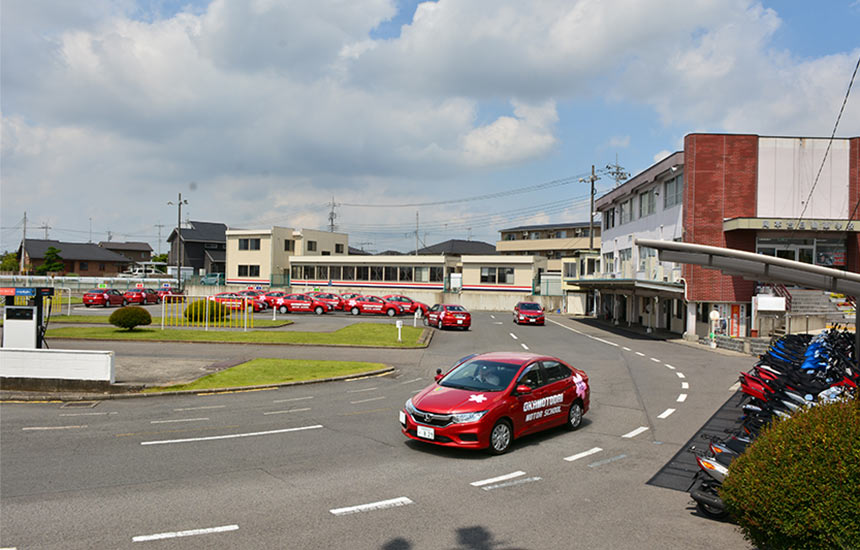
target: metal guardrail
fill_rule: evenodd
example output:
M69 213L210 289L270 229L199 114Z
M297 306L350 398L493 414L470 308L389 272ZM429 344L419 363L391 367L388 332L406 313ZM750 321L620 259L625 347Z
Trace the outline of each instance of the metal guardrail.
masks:
M212 295L167 295L161 302L161 329L168 327L195 328L201 328L206 331L210 329L241 329L246 332L249 328L254 329L253 300L249 298L232 299L216 302ZM222 304L227 310L226 315L218 315L215 311L216 303Z

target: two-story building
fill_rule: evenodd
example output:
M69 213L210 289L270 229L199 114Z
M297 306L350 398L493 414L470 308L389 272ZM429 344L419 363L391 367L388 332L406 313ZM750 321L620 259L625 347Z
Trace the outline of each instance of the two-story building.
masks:
M98 246L119 254L123 255L131 261L136 263L143 262L150 262L152 259L152 248L147 242L125 242L103 241L98 243Z
M601 238L600 222L593 223L594 236L592 240L590 234L592 228L590 222L575 222L519 226L500 230L500 240L496 242L496 252L503 255L517 255L540 256L547 258L546 270L552 272L562 272L562 258L578 257L582 252L588 251L592 244L595 249L600 248Z
M168 264L176 265L179 258L179 250L182 250L182 267L193 267L196 274L213 274L225 272L226 231L227 227L224 223L210 222L190 221L180 226L178 233L175 227L167 239L171 246L168 255Z
M127 257L92 243L75 243L46 239L28 239L22 242L18 252L19 257L23 257L23 263L26 268L27 272L31 273L45 262L46 253L52 248L57 250L63 264L63 269L59 273L63 275L71 273L84 277L89 276L115 276L123 271L131 262Z

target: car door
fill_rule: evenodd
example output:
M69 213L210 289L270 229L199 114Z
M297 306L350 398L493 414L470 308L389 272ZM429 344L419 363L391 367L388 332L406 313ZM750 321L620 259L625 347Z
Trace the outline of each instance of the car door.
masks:
M435 326L439 315L440 307L439 303L434 305L428 310L427 319L428 323Z
M562 424L566 421L569 408L575 397L575 388L571 376L573 372L557 360L546 360L542 362L543 372L546 378L545 383L547 401L552 402L544 411L545 428Z
M546 402L546 379L542 369L541 363L536 361L525 368L517 379L514 388L520 385L528 386L532 392L514 395L516 402L511 412L514 422L514 432L517 436L541 430L545 422L544 411L547 407Z

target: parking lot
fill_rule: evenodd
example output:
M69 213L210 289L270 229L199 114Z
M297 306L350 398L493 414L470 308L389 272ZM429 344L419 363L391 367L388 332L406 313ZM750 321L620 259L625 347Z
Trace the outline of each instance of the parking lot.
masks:
M373 360L395 365L397 372L387 377L248 393L106 401L77 410L57 404L2 405L4 546L73 547L126 546L136 537L198 529L216 530L183 539L182 547L492 548L613 547L677 548L747 547L732 526L698 517L687 494L645 484L729 397L738 371L749 367L750 359L614 331L559 316L550 316L545 327L513 325L509 312L475 313L471 331L436 331L429 348L412 350L348 349L242 345L115 343L118 379L133 366L186 364L186 371L217 368L245 358L270 356ZM516 441L510 453L497 457L407 441L400 433L396 414L406 399L431 382L433 373L470 353L493 350L544 353L561 357L589 373L593 405L579 431L552 430ZM295 329L329 328L374 317L340 315L295 315ZM98 348L106 343L57 341L55 347ZM98 515L88 513L90 503L100 502ZM394 322L383 316L374 322Z

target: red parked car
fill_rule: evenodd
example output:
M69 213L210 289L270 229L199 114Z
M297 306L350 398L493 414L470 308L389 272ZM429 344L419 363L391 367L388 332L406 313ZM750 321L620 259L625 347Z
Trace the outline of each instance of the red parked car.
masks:
M361 313L382 314L391 317L398 315L402 311L399 305L393 302L389 302L377 296L365 295L360 295L348 300L346 309L354 315L358 315Z
M222 292L208 298L211 300L222 304L233 310L244 310L248 306L252 307L254 312L259 312L265 310L265 302L255 297L247 296L233 292Z
M124 295L125 299L130 303L134 303L142 305L147 305L152 303L157 304L161 302L161 300L157 292L149 288L136 288L127 290Z
M427 314L424 318L424 324L430 326L436 326L437 328L454 327L468 330L471 324L471 315L463 306L452 304L437 304L428 310Z
M265 299L265 296L263 292L259 290L253 290L249 289L247 290L239 291L237 294L253 299L260 302L260 308L264 310L268 308L268 303ZM255 306L255 311L258 311Z
M124 295L115 289L94 289L84 293L82 300L85 307L96 306L108 307L115 305L126 306L128 302Z
M436 382L409 399L399 414L402 433L408 438L451 447L486 449L493 454L502 454L508 450L513 440L528 434L563 425L573 431L581 425L583 414L589 410L590 390L587 374L557 358L527 353L508 353L497 352L470 356L461 360L446 375L437 370Z
M398 303L401 307L403 313L414 314L416 310L419 310L422 317L426 317L429 309L428 305L421 302L415 301L406 296L400 295L387 295L382 298L388 301Z
M157 290L157 293L160 299L165 302L181 302L185 301L184 293L177 288L169 287L162 287Z
M541 304L534 302L520 302L515 305L513 321L518 324L530 324L545 325L545 314Z
M339 295L342 301L342 309L345 311L349 311L350 307L349 305L349 301L354 299L361 295L357 293L344 293Z
M343 300L340 295L332 293L317 291L309 292L307 294L314 297L328 305L329 311L339 310L343 309Z
M284 291L270 291L265 293L262 297L270 308L275 308L277 300L286 296L288 293Z
M276 306L279 312L283 314L287 313L308 312L313 312L320 315L329 310L327 304L308 294L291 294L276 300Z

